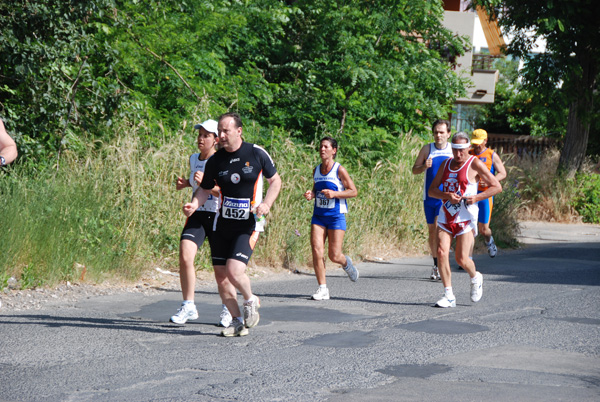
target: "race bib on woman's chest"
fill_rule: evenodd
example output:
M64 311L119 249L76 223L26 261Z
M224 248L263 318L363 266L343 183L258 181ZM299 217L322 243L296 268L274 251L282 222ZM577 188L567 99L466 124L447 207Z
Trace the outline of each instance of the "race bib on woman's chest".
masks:
M316 197L316 207L321 208L329 209L333 209L335 206L335 199L330 199L326 198L324 194L320 191L318 191Z

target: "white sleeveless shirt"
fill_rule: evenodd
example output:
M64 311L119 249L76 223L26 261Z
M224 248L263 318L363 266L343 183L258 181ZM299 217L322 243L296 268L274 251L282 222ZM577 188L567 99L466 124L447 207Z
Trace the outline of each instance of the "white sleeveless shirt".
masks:
M192 187L192 198L194 193L198 190L199 186L194 179L194 174L199 171L204 173L205 166L208 159L204 160L200 159L200 153L196 153L191 155L189 162L191 174L190 172L189 182ZM214 196L215 195L210 194L206 202L196 210L198 211L215 212L219 209L219 198Z

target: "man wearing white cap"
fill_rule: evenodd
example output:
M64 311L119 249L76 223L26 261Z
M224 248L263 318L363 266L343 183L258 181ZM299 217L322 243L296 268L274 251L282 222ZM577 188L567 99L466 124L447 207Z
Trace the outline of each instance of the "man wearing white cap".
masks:
M200 206L188 217L181 235L179 260L180 264L180 279L182 290L183 302L177 313L171 317L171 321L178 324L183 324L188 320L194 320L198 318L198 313L194 303L195 275L194 259L199 248L207 237L212 250L213 227L216 213L219 207L219 187L214 187L205 203ZM218 123L214 120L207 120L200 124L195 125L194 129L198 130L197 144L200 152L192 155L189 160L191 173L188 180L178 176L176 185L177 191L188 187L192 187L192 194L197 190L203 177L206 163L214 153L218 139ZM219 325L226 327L230 325L232 318L227 308L223 305ZM226 279L218 282L220 295L235 290Z
M482 129L477 129L473 131L471 139L472 147L470 154L476 156L479 160L483 162L490 172L495 176L498 181L502 181L507 176L506 171L502 161L496 152L487 147L487 141L488 135L486 131ZM479 209L478 218L478 230L484 237L489 256L493 258L497 253L497 249L492 235L492 231L490 227L490 223L493 205L493 196L479 201L478 205ZM480 179L478 187L478 192L484 192L488 187L488 183Z
M473 243L477 228L477 217L478 209L477 204L481 199L488 198L502 191L501 185L480 160L469 154L470 144L468 135L462 131L454 135L451 142L453 158L446 160L439 169L428 190L430 196L442 200L442 206L439 213L437 234L438 246L438 266L444 288L444 296L435 304L439 308L456 307L456 299L452 290L449 254L452 239L456 238L455 256L456 262L464 268L471 278L471 302L477 302L482 298L483 284L483 277L476 269L474 262L469 257L470 250ZM482 179L490 185L483 193L477 193L477 182Z

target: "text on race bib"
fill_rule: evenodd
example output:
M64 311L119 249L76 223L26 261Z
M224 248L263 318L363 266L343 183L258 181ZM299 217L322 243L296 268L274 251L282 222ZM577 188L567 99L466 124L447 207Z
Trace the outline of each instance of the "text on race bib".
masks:
M222 212L222 216L227 219L244 220L249 219L250 214L251 204L250 199L240 199L228 197L225 197L223 203Z
M461 207L462 200L456 204L452 204L448 199L444 204L445 209L449 212L448 213L452 216L456 215L459 211ZM463 195L462 194L460 190L456 193L459 196Z
M318 208L333 209L335 206L335 199L327 199L321 191L317 192L315 201Z

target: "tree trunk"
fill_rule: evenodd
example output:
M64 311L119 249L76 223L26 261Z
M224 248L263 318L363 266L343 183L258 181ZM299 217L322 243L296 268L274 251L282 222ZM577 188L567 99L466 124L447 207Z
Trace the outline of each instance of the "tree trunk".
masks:
M575 100L570 104L567 129L564 143L559 162L559 170L563 172L570 178L574 177L575 173L581 166L584 160L586 153L590 127L589 119L580 117L585 106L580 104L580 100Z
M565 173L568 178L572 178L581 167L585 158L588 143L591 120L593 113L593 92L595 84L597 70L597 66L593 63L592 50L588 48L577 54L578 59L581 67L581 75L576 78L574 84L576 89L577 97L571 102L569 110L567 129L563 148L561 154L558 167L559 171Z

